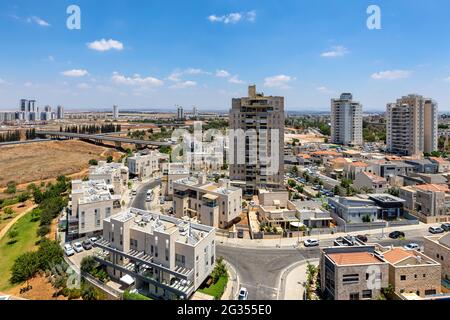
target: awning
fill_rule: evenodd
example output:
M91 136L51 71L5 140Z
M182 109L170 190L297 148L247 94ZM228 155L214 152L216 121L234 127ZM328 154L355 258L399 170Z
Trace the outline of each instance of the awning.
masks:
M290 224L291 226L296 228L300 228L304 227L304 224L298 221L294 221L290 222Z
M122 282L130 286L130 285L134 284L135 280L130 275L126 275L124 276L119 280Z

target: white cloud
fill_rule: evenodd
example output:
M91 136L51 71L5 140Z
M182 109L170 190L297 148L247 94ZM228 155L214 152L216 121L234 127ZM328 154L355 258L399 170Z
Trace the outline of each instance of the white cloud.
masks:
M393 80L409 78L412 74L413 73L412 71L404 70L389 70L387 71L382 71L371 75L371 78L377 80Z
M68 70L60 73L63 75L67 77L83 77L88 75L89 74L87 70L81 69L75 69L71 70Z
M324 51L321 55L321 57L327 58L331 58L343 56L349 53L348 49L343 46L335 46L337 47L333 47L332 50L325 52Z
M225 70L217 70L216 73L216 77L227 78L231 76L229 72Z
M240 80L238 75L233 75L235 76L230 77L228 81L231 83L236 84L243 84L246 82L242 80Z
M212 23L218 23L231 24L235 24L241 21L245 21L254 22L256 19L256 11L252 10L252 11L240 13L238 12L231 13L219 16L217 15L210 15L207 19Z
M132 86L149 87L159 87L165 84L164 83L163 81L154 77L146 77L144 78L137 74L136 74L131 77L127 77L116 72L114 72L112 77L112 81L117 84Z
M196 68L187 68L189 69L181 70L177 70L175 71L167 77L167 79L173 82L180 82L182 81L181 77L186 74L191 75L209 75L212 73Z
M51 25L48 22L41 18L36 16L35 16L28 18L27 22L31 23L33 22L40 26L44 27L48 27Z
M102 52L112 50L119 50L119 51L123 50L124 46L120 41L115 40L111 39L107 40L106 39L102 39L87 44L88 48L92 49L93 50Z
M290 76L284 75L276 75L278 76L269 77L265 78L264 86L266 87L273 88L279 88L286 89L290 88L288 84L292 81L296 79L296 78Z
M173 85L169 88L178 89L182 89L189 88L197 86L197 82L193 81L183 81L185 82L180 82Z

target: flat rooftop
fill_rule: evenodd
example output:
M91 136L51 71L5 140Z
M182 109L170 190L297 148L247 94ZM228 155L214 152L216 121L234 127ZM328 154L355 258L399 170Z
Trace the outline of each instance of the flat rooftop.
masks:
M170 235L178 232L177 242L196 246L195 245L210 234L215 232L215 228L195 223L185 220L146 211L133 208L128 208L128 209L106 219L104 221L118 221L124 223L132 220L133 222L130 229L137 230L148 234L161 233Z

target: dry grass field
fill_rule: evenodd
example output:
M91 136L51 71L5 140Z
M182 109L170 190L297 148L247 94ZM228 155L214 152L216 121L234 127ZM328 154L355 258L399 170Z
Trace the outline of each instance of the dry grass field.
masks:
M0 147L0 188L5 186L10 181L15 181L18 185L37 181L50 180L55 178L60 175L72 175L84 171L89 167L88 163L90 159L102 160L111 155L116 159L121 155L113 149L103 147L90 144L76 140L68 141L55 141L40 143L21 145Z

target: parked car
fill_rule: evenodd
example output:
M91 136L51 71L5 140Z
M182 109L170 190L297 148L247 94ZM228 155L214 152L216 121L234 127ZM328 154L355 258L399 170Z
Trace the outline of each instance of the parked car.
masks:
M90 240L88 238L86 241L85 239L82 243L82 247L85 249L83 250L91 250L92 248L92 244Z
M73 244L73 248L75 251L75 252L79 253L83 251L84 251L82 244L79 242L77 242Z
M93 244L98 241L98 238L96 237L92 237L88 240L92 243L90 244Z
M443 228L439 227L433 227L433 226L429 228L429 232L433 234L440 234L445 232Z
M75 254L75 252L73 248L70 244L65 244L64 247L64 251L67 256L71 256Z
M450 223L445 223L441 225L441 227L444 231L448 232L446 231L450 231Z
M356 238L360 241L366 243L368 242L368 237L365 235L357 235Z
M420 251L420 246L418 244L414 243L410 243L410 244L404 246L404 249L407 250L411 250Z
M248 290L245 288L241 288L241 291L240 289L238 300L248 300Z
M238 237L239 239L243 239L244 237L244 230L243 229L239 229L238 232Z
M315 247L319 246L319 240L315 239L308 239L304 241L304 246L307 247Z
M394 239L404 238L405 237L405 233L400 231L394 231L389 234L389 238Z

